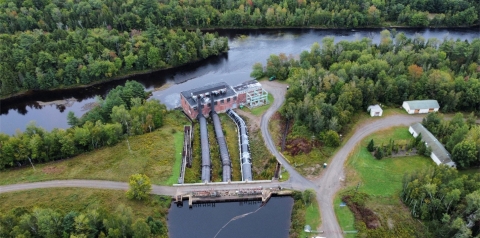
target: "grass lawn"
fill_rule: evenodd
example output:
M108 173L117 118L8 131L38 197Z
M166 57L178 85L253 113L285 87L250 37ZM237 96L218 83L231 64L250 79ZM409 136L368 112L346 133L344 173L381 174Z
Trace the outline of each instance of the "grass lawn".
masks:
M178 183L178 180L181 169L182 160L182 156L184 139L184 134L180 132L178 132L174 134L175 155L175 161L172 170L172 175L168 178L166 182L160 184L170 185Z
M183 145L183 125L187 123L186 119L181 113L174 111L165 118L165 124L162 128L147 134L129 137L130 145L132 150L130 154L125 140L111 147L106 146L97 150L88 152L69 159L42 164L35 164L36 170L29 167L8 170L0 173L2 178L0 181L0 185L51 180L58 179L92 179L122 181L126 182L131 174L140 173L144 173L151 179L153 184L169 184L173 182L178 178L181 160L181 156L178 156Z
M171 199L164 197L155 195L151 195L150 199L146 201L139 201L126 199L125 192L126 191L93 189L89 188L48 188L46 189L37 189L0 194L0 214L4 214L15 208L24 208L30 210L35 207L44 208L49 208L60 211L65 214L70 211L86 212L90 209L101 208L105 209L109 213L115 212L116 208L121 204L132 208L134 219L139 218L144 219L150 216L160 218L165 215L166 204L170 204Z
M352 153L346 163L346 189L343 191L354 189L360 183L358 191L369 195L369 199L366 203L366 207L372 210L380 219L382 226L376 230L366 230L367 234L359 233L365 235L376 235L380 234L385 235L399 232L404 235L409 235L413 234L420 235L423 230L423 225L411 217L409 211L401 202L399 196L402 185L402 181L404 174L423 168L436 166L434 162L429 158L422 156L412 156L389 158L384 158L380 160L375 159L367 150L366 146L371 139L374 139L376 145L389 142L390 138L396 141L407 140L411 138L407 127L394 127L373 134L366 137ZM349 211L347 207L339 207L340 199L340 194L335 200L335 211L340 224L343 230L351 229L354 223L353 214Z
M338 221L340 226L343 231L352 231L356 230L354 226L355 219L353 214L347 206L340 207L341 199L337 196L334 200L334 210ZM355 237L355 234L344 234L344 237Z
M249 107L243 107L242 110L249 112L254 115L256 116L260 116L273 104L274 100L274 99L273 95L269 93L268 96L268 98L269 104L253 108L254 109L247 108Z
M317 201L315 198L310 205L306 208L305 215L305 224L306 224L310 225L312 229L316 230L316 228L320 226L321 219L320 218L320 213ZM300 236L301 237L306 237L308 234L303 231L302 232Z

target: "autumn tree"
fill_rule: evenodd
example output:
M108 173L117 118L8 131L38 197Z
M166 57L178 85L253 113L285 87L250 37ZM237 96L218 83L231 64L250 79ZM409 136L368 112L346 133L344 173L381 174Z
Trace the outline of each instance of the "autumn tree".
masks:
M130 176L129 181L129 189L126 194L128 199L142 200L147 198L150 193L151 189L152 191L152 186L149 177L143 174L134 174Z

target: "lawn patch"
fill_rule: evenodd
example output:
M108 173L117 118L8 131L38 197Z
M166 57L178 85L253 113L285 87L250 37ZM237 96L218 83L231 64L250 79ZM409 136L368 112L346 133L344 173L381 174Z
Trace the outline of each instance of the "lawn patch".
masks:
M44 189L37 189L22 191L0 194L0 214L4 214L15 208L23 208L29 210L35 207L42 208L49 208L66 213L70 211L86 212L90 209L102 208L111 213L115 212L120 203L132 208L134 219L138 218L145 219L150 216L160 219L165 220L171 200L170 197L151 195L147 201L130 200L126 198L125 191L113 190L107 190L87 188L46 188Z

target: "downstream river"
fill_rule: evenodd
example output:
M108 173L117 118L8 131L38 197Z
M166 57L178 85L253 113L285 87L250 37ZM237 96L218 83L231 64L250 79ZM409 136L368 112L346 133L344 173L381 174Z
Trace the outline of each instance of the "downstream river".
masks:
M297 57L304 50L309 50L311 45L315 42L321 42L322 38L328 36L334 36L336 42L343 40L351 41L367 37L371 38L374 43L379 43L381 29L335 30L320 30L298 29L296 30L227 30L219 31L220 35L229 37L230 52L217 57L213 57L201 62L188 65L178 68L129 78L143 84L147 90L151 91L155 90L152 98L158 99L172 109L179 105L179 92L207 84L225 81L231 85L235 85L250 79L249 75L253 64L257 62L265 63L269 55L283 53ZM29 121L36 121L37 125L49 130L56 127L68 128L66 116L69 111L73 111L77 116L81 116L95 100L96 95L104 96L109 90L118 85L124 84L125 80L119 80L86 88L67 90L55 92L35 92L23 97L7 100L1 100L0 105L0 131L12 135L18 129L23 131ZM471 40L475 37L480 37L479 28L470 28L466 29L399 29L398 32L403 32L409 37L414 37L417 33L426 39L433 38L441 39L448 38L467 40Z
M188 208L188 202L184 202L184 207L178 208L173 202L169 211L167 224L168 222L169 238L176 238L194 237L225 238L265 237L287 238L289 234L290 222L290 217L293 205L293 197L272 197L265 206L261 207L261 201L256 201L236 202L209 204L202 204L196 205L192 208Z

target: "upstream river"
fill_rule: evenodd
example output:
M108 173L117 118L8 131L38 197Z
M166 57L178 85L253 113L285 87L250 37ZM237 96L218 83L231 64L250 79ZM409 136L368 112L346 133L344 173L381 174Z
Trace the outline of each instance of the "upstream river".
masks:
M155 90L152 98L158 99L172 109L179 105L179 92L207 84L225 81L231 85L235 85L250 79L249 75L253 64L257 62L265 63L269 55L283 53L297 57L304 50L309 50L311 45L315 42L321 42L322 38L328 36L334 36L336 42L343 40L351 41L367 37L371 38L374 43L379 43L381 29L333 30L320 30L298 29L296 30L227 30L219 31L220 35L229 37L230 50L225 55L213 57L201 62L188 65L178 68L129 78L143 84L147 90L151 91ZM66 116L69 111L73 111L79 117L88 110L88 106L95 101L95 95L104 96L109 90L118 85L124 84L125 80L118 80L94 86L88 88L49 92L35 92L25 96L0 102L0 132L12 134L18 129L23 131L30 121L35 121L37 125L49 130L56 127L68 128ZM450 38L464 40L471 40L476 37L480 37L479 28L470 28L466 29L398 29L397 32L403 32L409 37L414 37L417 33L426 39L433 38L441 39Z

